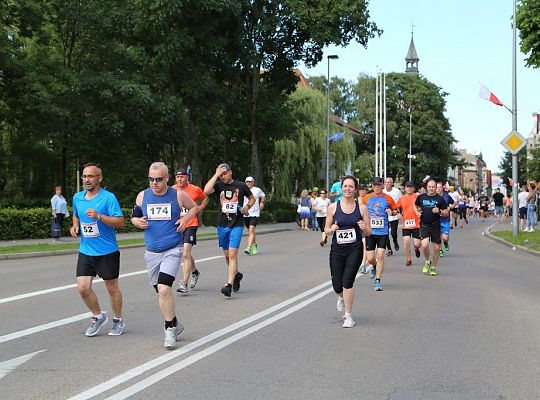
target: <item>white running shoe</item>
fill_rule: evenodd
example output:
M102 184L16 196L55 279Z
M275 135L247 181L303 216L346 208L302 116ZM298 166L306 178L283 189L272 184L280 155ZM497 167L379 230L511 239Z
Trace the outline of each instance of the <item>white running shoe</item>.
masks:
M352 316L350 316L347 318L344 317L344 321L342 327L345 328L351 328L355 325L355 321L352 318Z
M344 303L344 301L343 297L339 296L338 295L337 303L336 307L337 307L338 312L343 313L345 308Z

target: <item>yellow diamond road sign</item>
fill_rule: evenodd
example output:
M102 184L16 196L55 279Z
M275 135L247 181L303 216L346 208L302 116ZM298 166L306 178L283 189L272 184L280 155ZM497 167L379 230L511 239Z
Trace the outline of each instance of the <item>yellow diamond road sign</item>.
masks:
M525 138L524 138L516 131L512 131L502 140L501 144L512 154L516 154L525 146L526 142Z

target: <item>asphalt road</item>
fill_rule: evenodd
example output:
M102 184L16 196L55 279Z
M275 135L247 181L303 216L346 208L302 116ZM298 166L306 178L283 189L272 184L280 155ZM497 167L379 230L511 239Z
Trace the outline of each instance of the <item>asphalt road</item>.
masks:
M229 300L218 292L225 279L225 265L216 241L201 241L193 252L202 274L198 287L186 295L177 295L177 314L186 328L175 351L163 349L163 324L153 289L149 286L141 248L122 250L120 284L124 297L125 333L117 338L106 336L110 324L99 337L87 338L84 334L90 318L74 286L75 255L0 261L0 399L136 398L187 399L349 399L399 400L540 399L540 265L538 257L509 249L480 235L487 223L473 222L461 230L452 232L450 253L441 261L438 277L423 276L419 259L411 269L404 267L403 249L388 258L382 282L385 291L376 293L368 276L360 276L356 281L357 294L353 313L357 326L343 330L329 281L328 257L329 247L320 248L318 232L290 231L259 236L261 252L255 256L240 255L240 269L245 275L240 291ZM110 310L102 281L94 284L104 310Z

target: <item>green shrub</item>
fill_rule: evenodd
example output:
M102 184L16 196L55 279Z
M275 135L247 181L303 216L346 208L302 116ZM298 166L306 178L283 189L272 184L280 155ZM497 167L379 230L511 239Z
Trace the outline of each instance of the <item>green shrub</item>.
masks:
M279 223L288 222L294 222L296 219L296 209L278 209L273 212L275 222Z

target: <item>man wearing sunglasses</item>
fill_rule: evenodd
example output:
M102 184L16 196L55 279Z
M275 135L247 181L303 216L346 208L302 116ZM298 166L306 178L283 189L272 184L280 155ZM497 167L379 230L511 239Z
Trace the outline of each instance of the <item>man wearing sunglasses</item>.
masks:
M168 186L168 167L162 162L155 162L150 165L148 176L149 188L140 192L137 197L131 220L134 226L144 230L144 235L146 247L145 258L151 285L156 289L160 309L165 321L165 333L164 348L171 349L176 347L177 339L185 327L177 320L175 309L175 300L172 289L173 283L181 265L183 250L183 232L197 212L197 205L185 192L174 189ZM182 208L189 210L184 217L180 218Z
M240 246L244 223L244 216L248 214L250 208L252 208L255 202L255 198L246 183L239 181L233 180L230 164L222 163L217 168L215 173L205 185L204 192L208 195L215 193L219 196L220 206L220 214L218 224L218 236L219 246L223 249L228 269L228 279L226 284L222 287L221 292L225 297L231 297L232 292L237 292L240 288L240 282L244 275L238 271L238 250ZM248 203L244 205L244 198L248 199Z
M101 311L98 299L92 288L93 279L98 275L103 279L108 292L113 313L113 323L108 336L117 336L121 335L125 326L122 316L122 294L118 286L118 282L120 263L120 254L114 230L124 228L124 218L119 204L114 194L100 187L103 178L101 167L95 163L88 163L83 166L82 179L84 190L75 194L73 198L73 215L70 235L75 238L81 233L80 246L76 271L78 291L85 304L93 314L90 325L85 334L90 337L97 335L102 327L108 320L107 315Z

